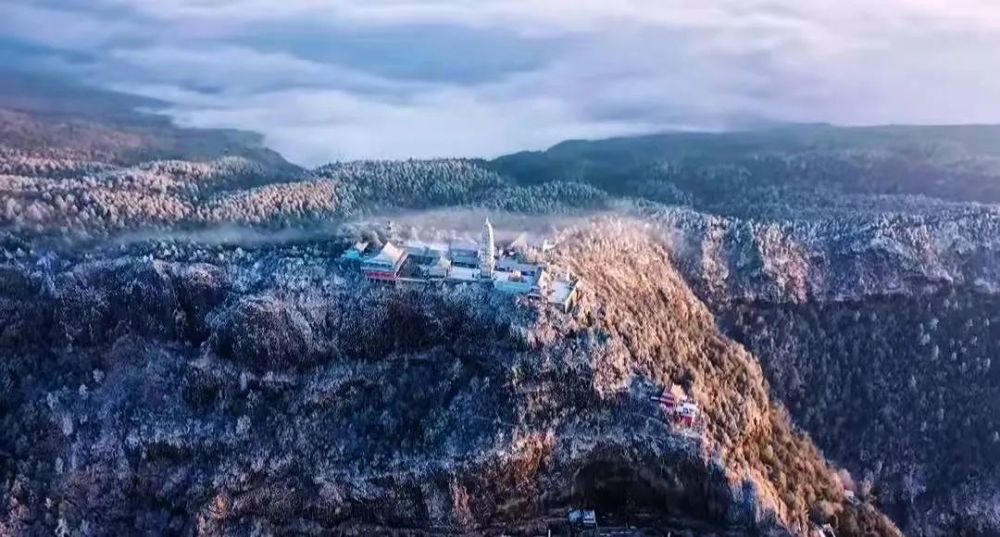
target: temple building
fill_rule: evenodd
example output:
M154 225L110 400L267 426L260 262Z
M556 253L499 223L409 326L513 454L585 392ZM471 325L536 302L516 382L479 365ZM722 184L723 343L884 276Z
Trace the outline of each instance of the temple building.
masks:
M373 256L362 259L361 264L361 269L369 279L385 281L396 281L400 271L408 256L407 252L398 248L389 241L379 251L379 252Z
M405 284L425 284L436 282L455 284L486 284L501 292L522 295L556 305L567 312L575 304L580 282L572 277L561 279L553 275L558 272L545 264L528 261L531 247L523 234L501 252L497 249L494 228L487 218L483 225L480 242L457 240L446 243L428 243L412 239L400 247L388 242L376 251L366 243L359 242L341 256L342 261L359 264L361 272L370 280ZM549 243L545 241L542 247L542 252Z

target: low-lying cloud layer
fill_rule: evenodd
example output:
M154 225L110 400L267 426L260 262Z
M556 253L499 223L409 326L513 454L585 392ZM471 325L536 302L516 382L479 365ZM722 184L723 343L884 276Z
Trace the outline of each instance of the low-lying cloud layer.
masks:
M490 156L516 150L542 148L567 138L597 137L675 129L722 129L765 121L825 121L849 124L999 122L1000 111L1000 6L989 0L719 0L698 2L689 0L282 0L156 0L54 0L0 1L0 60L9 67L66 75L101 86L166 100L176 121L188 126L245 128L263 133L269 144L295 162L310 164L339 159L450 156Z

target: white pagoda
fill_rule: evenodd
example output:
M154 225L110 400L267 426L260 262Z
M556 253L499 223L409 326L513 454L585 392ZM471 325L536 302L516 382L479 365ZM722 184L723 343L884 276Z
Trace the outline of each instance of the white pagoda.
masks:
M487 217L484 223L479 253L479 269L481 278L492 278L495 269L496 259L496 249L493 228Z

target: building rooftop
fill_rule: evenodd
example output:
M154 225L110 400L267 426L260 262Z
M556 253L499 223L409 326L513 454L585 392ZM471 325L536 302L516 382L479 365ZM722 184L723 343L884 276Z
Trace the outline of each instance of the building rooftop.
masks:
M427 253L436 252L442 254L448 253L449 247L447 243L439 242L429 242L413 239L405 242L404 247L412 253Z
M479 244L475 241L464 239L458 239L460 240L455 240L450 243L449 248L452 251L461 251L478 252L479 248Z
M575 290L575 283L566 281L553 281L550 286L550 290L547 297L550 302L562 304L567 302Z
M532 283L536 280L533 276L516 272L498 272L493 273L493 279L498 281L521 282Z
M448 275L448 279L464 281L478 281L479 279L480 272L478 268L471 268L452 266Z
M523 262L516 258L512 257L503 257L497 261L496 266L497 270L509 272L515 271L534 274L544 269L544 265Z
M391 266L396 264L402 259L404 252L390 242L387 242L377 254L365 260L366 263Z
M353 261L358 261L362 259L369 243L365 241L357 241L354 245L343 252L341 256L342 259Z
M406 245L406 250L409 255L409 259L415 264L426 267L437 266L446 266L450 265L450 261L446 257L447 250L428 243L407 242Z

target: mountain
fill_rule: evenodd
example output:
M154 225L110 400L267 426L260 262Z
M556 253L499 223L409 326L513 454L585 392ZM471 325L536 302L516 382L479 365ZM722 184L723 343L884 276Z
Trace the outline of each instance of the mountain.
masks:
M525 153L497 159L490 167L528 183L547 177L578 181L648 201L665 200L691 209L645 207L641 213L664 234L681 273L716 315L723 330L759 358L774 394L831 459L845 465L910 535L990 535L996 530L997 429L992 409L998 399L992 362L998 275L997 174L994 127L883 127L856 129L810 126L720 135L677 134L591 142L567 142L542 153Z
M768 216L795 218L795 212L845 196L902 195L926 196L947 201L1000 202L998 148L1000 126L899 126L846 128L821 125L791 126L761 130L715 134L679 133L594 141L573 141L561 143L544 152L527 152L501 157L490 163L490 167L527 185L554 180L583 182L618 195L635 196L667 203L682 203L709 212L747 217ZM776 206L791 203L788 212Z
M91 88L62 79L15 71L5 71L0 83L0 149L4 154L4 170L36 170L50 173L59 168L79 167L84 172L88 166L111 165L130 165L152 160L182 159L196 161L208 161L226 156L243 157L289 172L296 169L278 154L264 147L261 135L242 131L219 129L186 129L175 126L168 117L152 113L167 104L156 100Z
M70 86L50 95L25 90L48 85L23 80L0 91L0 469L0 527L3 533L161 534L326 533L543 533L572 507L590 506L610 523L695 535L807 535L824 523L850 535L993 535L1000 530L996 507L1000 428L991 410L998 402L993 364L998 284L998 126L840 128L827 125L778 126L722 134L679 133L560 144L546 151L480 159L338 162L303 171L262 146L257 136L229 131L183 129L135 107L155 108L157 103ZM399 218L408 235L459 234L464 213L528 221L527 232L548 235L558 246L539 255L583 278L580 305L570 314L473 288L399 289L370 285L334 260L362 228ZM704 413L705 428L692 433L667 423L649 397L675 384L687 389Z
M252 249L242 259L229 248L211 265L190 260L149 261L137 253L64 265L53 275L21 266L4 267L2 345L13 354L3 363L3 444L10 450L3 468L9 502L2 528L13 535L49 527L124 532L227 534L250 529L282 533L411 529L536 534L575 505L590 505L608 519L707 534L756 535L758 531L804 534L816 523L831 521L846 535L899 535L891 523L869 505L848 502L842 478L768 394L767 382L755 358L719 332L712 317L671 266L667 252L635 223L606 221L564 237L553 259L567 264L588 283L579 308L571 314L513 302L507 297L475 288L395 289L365 284L330 285L351 272L331 265L321 249L295 257L307 265L278 269L272 264L292 254L289 246ZM694 437L665 422L651 396L675 382L685 384L705 411L706 431ZM289 283L303 271L320 271L315 284L296 290ZM643 324L634 320L647 310L661 313Z
M993 483L997 475L997 427L991 410L997 400L992 362L997 284L997 237L995 127L895 127L852 129L812 126L722 135L670 135L592 142L567 142L542 153L511 155L490 165L528 184L543 176L577 181L649 200L672 200L696 211L652 207L643 211L672 244L672 255L688 281L716 314L723 329L759 358L775 394L828 455L857 475L910 535L990 534L998 530Z

